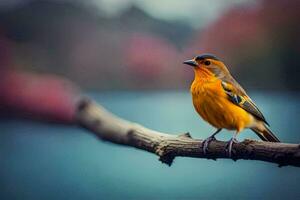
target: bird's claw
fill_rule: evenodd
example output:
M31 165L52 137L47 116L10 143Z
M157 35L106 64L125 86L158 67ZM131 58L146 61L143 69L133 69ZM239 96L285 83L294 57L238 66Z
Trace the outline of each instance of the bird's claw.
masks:
M228 157L231 158L232 156L232 147L233 143L238 143L238 140L235 138L231 138L228 142L226 146L226 150L228 154Z
M206 155L208 150L208 146L210 142L215 140L217 139L213 136L211 136L209 137L203 141L203 151L204 155Z

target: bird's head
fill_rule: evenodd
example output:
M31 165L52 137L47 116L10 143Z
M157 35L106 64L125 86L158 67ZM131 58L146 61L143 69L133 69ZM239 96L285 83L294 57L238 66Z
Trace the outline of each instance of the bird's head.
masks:
M203 55L199 55L190 60L187 60L183 62L185 64L193 67L195 71L196 74L203 72L207 72L208 74L216 77L221 78L227 75L229 72L228 70L222 61L221 61L215 56L211 54L201 54Z

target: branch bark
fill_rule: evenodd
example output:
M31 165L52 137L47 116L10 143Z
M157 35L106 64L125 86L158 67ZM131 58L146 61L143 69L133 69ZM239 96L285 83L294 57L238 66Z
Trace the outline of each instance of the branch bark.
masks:
M135 123L127 121L118 117L107 111L103 107L88 99L83 99L79 102L76 116L78 124L95 134L104 141L109 141L113 143L134 147L143 150L153 153L159 156L159 160L166 164L171 165L175 157L181 156L182 157L207 158L208 159L227 158L235 160L241 159L254 160L258 160L267 162L276 163L280 166L292 165L293 166L300 167L300 144L275 143L251 140L247 139L239 143L233 144L233 154L232 158L229 158L226 152L226 142L218 141L212 141L209 145L209 149L206 155L204 154L202 148L203 144L203 140L191 138L190 134L186 133L179 135L173 135L152 130Z

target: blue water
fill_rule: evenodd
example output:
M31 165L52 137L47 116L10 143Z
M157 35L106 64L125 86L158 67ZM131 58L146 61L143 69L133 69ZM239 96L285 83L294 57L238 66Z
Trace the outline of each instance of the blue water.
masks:
M171 168L161 163L155 155L132 148L124 147L101 141L85 130L75 127L60 125L47 124L25 120L1 119L0 124L0 199L163 199L300 199L300 168L290 167L280 168L273 164L256 161L250 161L240 160L236 162L229 160L221 160L215 161L202 159L184 158L177 158ZM193 137L204 138L210 135L213 129L199 118L193 109L190 96L185 92L161 92L141 93L137 92L111 93L106 93L90 95L109 110L122 117L142 124L147 127L161 131L173 133L181 133L189 131ZM300 116L300 95L273 93L251 93L252 97L262 110L270 124L272 129L282 141L287 142L300 143L300 135L298 127ZM258 138L250 131L245 131L239 136L239 140L246 138ZM218 138L225 140L230 138L231 132L223 131Z

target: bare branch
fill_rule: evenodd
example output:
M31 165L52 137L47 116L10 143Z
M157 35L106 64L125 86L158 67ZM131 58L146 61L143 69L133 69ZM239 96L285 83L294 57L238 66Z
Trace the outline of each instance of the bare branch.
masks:
M159 132L144 127L140 125L117 117L104 109L104 108L92 101L87 99L82 99L78 105L77 118L77 122L83 127L95 134L103 140L119 144L133 147L157 154L162 162L171 165L175 157L179 156L184 157L207 158L207 159L228 158L226 151L226 142L218 141L212 141L209 145L209 149L206 155L202 151L203 140L194 139L187 133L178 136ZM251 140L247 139L242 142L233 145L233 160L243 159L264 161L279 164L279 166L290 165L300 167L300 144L274 143Z

